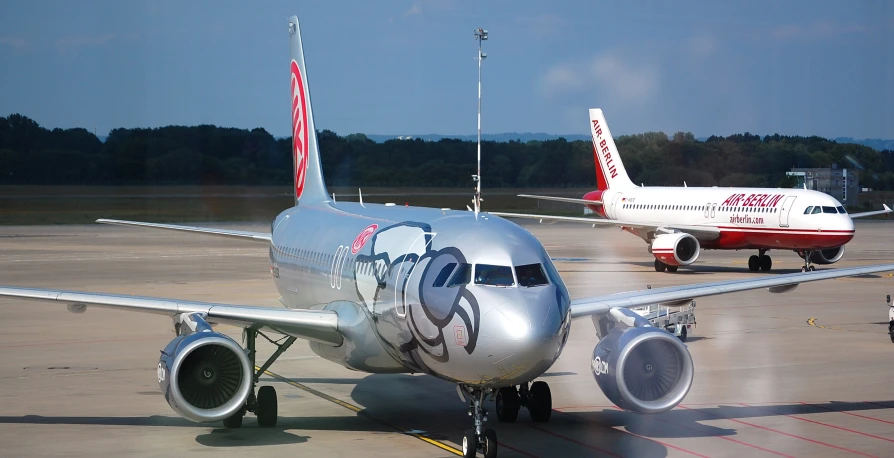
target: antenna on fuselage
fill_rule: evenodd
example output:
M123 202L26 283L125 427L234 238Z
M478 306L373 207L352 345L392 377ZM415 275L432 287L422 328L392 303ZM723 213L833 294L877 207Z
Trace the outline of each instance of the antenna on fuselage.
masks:
M332 194L332 199L334 205L336 203L336 199L334 191Z
M362 194L362 190L359 188L358 187L359 202L361 206L361 207L365 208L365 206L363 202Z

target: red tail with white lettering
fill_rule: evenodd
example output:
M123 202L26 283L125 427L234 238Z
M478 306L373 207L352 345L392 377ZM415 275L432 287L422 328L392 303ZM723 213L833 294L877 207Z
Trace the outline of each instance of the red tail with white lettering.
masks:
M602 109L589 109L591 134L594 148L594 157L598 190L634 188L636 186L630 181L604 117Z

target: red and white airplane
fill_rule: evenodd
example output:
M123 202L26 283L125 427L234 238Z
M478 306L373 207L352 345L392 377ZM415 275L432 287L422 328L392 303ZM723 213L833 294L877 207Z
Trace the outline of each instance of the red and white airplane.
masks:
M893 212L886 204L882 210L849 215L836 199L822 192L805 189L771 188L640 187L633 184L627 174L601 109L590 109L590 127L593 141L598 189L585 194L582 199L544 196L519 195L525 197L582 204L606 219L490 212L500 216L530 218L545 221L565 221L601 225L615 225L643 239L654 256L656 270L673 272L696 261L702 249L721 249L728 250L757 249L759 254L749 257L748 267L752 271L769 271L773 264L766 252L770 250L792 250L805 260L801 271L815 270L812 264L830 264L839 261L845 252L844 245L854 237L854 218Z

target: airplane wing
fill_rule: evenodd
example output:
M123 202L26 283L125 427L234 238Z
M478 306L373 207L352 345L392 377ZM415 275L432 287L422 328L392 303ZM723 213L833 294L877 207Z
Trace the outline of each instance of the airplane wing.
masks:
M582 199L578 198L552 197L554 196L539 196L535 195L519 194L518 197L528 198L540 200L546 200L573 203L584 205L592 205L599 206L604 205L602 201Z
M271 235L267 233L221 229L165 224L118 220L110 219L98 219L95 223L128 226L146 227L160 229L200 233L259 241L269 243L271 240Z
M700 241L709 241L716 240L720 235L720 229L710 226L674 225L666 225L604 219L600 219L585 217L573 217L527 214L522 214L498 212L488 212L488 214L502 217L536 219L541 222L557 222L561 221L590 224L594 225L609 225L666 233L684 232L690 234Z
M890 207L883 203L883 210L873 211L858 213L850 214L851 219L863 218L866 217L894 212Z
M301 310L280 308L258 307L157 298L59 290L24 288L0 286L0 297L67 304L68 310L80 314L90 307L96 307L173 316L184 313L200 312L206 314L208 322L228 324L243 328L248 327L266 328L282 334L339 346L344 341L338 329L338 313L327 310Z
M572 300L571 311L572 318L608 313L612 308L628 308L660 303L676 303L701 297L765 288L774 293L783 293L795 289L800 283L875 273L894 271L894 264L866 266L824 270L744 279L666 287Z

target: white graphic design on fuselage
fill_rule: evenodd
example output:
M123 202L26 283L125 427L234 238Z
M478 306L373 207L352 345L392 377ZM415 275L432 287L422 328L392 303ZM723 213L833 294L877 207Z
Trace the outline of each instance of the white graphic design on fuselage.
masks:
M462 253L457 247L445 247L435 251L431 246L435 235L427 223L404 222L383 229L375 233L367 244L370 254L358 254L357 259L358 268L355 272L355 282L359 299L376 321L376 327L385 341L400 342L400 351L412 357L412 350L419 348L436 361L445 362L450 359L444 332L449 327L451 336L455 333L455 325L465 328L462 348L469 354L474 351L479 334L480 312L477 300L462 281L454 281L453 277L462 276L461 269L471 269Z

